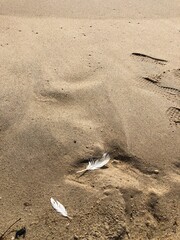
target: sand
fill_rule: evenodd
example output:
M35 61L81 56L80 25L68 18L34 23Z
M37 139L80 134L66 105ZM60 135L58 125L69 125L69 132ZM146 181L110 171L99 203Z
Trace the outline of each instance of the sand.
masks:
M95 240L161 239L174 240L180 239L180 202L180 178L179 174L180 160L180 10L180 0L135 0L92 1L84 0L38 0L0 0L0 143L0 234L18 218L22 219L11 228L12 232L3 239L10 239L15 235L15 231L25 226L27 230L26 239L37 240L45 239L66 240L80 239ZM83 169L91 158L99 158L106 151L112 157L106 168L80 175L75 172ZM53 210L50 201L50 197L56 198L66 207L72 220L67 220Z

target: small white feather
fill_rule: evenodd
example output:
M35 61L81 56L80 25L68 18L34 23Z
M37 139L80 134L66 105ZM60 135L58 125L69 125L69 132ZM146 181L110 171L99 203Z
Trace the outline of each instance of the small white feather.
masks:
M68 214L64 206L59 202L51 197L50 201L51 201L52 206L59 214L60 212L62 216L63 215L65 217L70 218L68 215Z
M98 169L104 166L109 162L110 158L109 154L105 153L104 153L101 159L97 159L96 161L89 161L88 165L87 165L86 169L84 169L76 172L79 173L84 172L90 170L90 171Z

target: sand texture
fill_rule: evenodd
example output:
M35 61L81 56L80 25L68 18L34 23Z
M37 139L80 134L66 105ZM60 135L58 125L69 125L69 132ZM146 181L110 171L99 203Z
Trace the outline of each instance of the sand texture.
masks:
M105 0L0 0L0 236L15 220L22 219L13 226L4 240L10 239L15 235L15 231L25 226L27 230L25 239L30 240L130 240L162 240L180 240L180 74L180 0L174 0ZM112 158L107 167L81 175L76 173L87 165L89 159L100 157L104 152L108 152ZM63 203L72 218L71 222L54 211L50 203L51 196Z

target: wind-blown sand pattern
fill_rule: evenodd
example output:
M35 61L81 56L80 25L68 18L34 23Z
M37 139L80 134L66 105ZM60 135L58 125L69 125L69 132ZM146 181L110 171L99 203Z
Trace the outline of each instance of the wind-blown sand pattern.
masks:
M37 0L0 0L0 143L0 234L21 216L21 220L10 230L17 230L24 226L27 230L26 239L32 240L49 239L59 240L64 239L99 240L158 239L175 240L180 239L180 204L180 97L180 0L128 0L98 1L78 0ZM90 172L80 176L76 172L86 166L90 158L100 158L105 151L111 155L111 161L106 168ZM68 221L53 210L50 204L51 196L64 204L72 220ZM3 239L10 239L16 232L12 232Z

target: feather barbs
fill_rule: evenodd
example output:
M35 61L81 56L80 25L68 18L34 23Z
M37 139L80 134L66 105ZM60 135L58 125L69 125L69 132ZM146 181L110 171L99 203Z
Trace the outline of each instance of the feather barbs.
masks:
M50 201L52 205L53 208L59 213L63 216L67 218L72 219L72 218L68 216L67 210L65 208L60 202L56 200L51 197Z
M104 153L102 157L103 158L98 159L94 161L95 160L89 161L89 162L86 168L82 170L76 172L79 173L89 171L95 170L100 168L104 166L109 162L110 158L109 154L108 153Z

